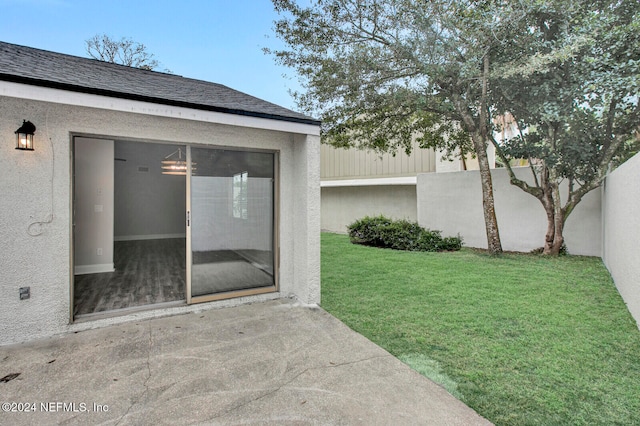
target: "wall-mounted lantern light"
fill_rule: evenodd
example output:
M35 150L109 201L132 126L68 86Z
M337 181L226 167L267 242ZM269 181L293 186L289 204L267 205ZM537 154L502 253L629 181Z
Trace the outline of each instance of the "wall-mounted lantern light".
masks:
M25 150L34 150L33 143L33 138L36 128L34 124L29 121L23 120L23 123L21 127L15 131L16 137L16 149Z

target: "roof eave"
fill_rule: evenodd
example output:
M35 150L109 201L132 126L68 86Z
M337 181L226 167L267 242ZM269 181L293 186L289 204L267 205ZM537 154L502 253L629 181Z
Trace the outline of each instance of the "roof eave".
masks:
M200 110L230 114L296 123L320 126L321 122L319 120L285 116L238 109L234 109L196 103L185 102L121 92L75 85L47 80L31 78L9 74L0 73L0 80L11 82L74 92L138 101L154 103L164 105L196 109Z

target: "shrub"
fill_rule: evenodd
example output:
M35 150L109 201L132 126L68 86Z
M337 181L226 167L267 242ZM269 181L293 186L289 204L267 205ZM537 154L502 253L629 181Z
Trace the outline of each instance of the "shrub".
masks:
M459 250L463 244L460 236L442 238L441 231L422 228L415 222L400 220L395 221L381 215L374 217L367 216L349 225L348 230L351 242L357 244L411 251L448 251Z

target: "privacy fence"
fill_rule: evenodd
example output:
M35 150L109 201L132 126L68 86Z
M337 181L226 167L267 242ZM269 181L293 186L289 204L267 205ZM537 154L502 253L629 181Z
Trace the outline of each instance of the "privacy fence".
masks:
M620 293L640 328L640 153L618 168L608 176L604 184L603 191L602 209L603 219L602 223L603 231L602 259L609 270Z

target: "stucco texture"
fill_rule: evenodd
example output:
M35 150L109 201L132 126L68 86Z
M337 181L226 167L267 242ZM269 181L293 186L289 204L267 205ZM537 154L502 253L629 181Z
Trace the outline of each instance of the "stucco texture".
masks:
M226 306L277 297L294 297L303 303L318 303L320 299L319 258L319 140L316 136L219 124L202 121L68 105L63 103L32 101L0 95L0 167L3 171L0 193L0 236L3 242L0 255L0 305L0 345L123 321L128 318L119 318L80 324L70 324L72 269L72 190L72 136L83 136L143 142L204 145L279 151L280 179L279 198L280 224L278 231L280 248L279 259L280 268L278 293L215 303L205 306ZM15 150L15 131L24 119L32 121L37 127L33 152ZM145 316L203 309L203 304L169 311L141 314ZM19 300L19 287L31 288L31 299ZM30 225L37 220L44 223Z
M487 241L484 220L480 177L478 171L418 174L417 194L418 210L418 221L422 226L443 231L443 235L462 235L466 247L487 248ZM511 184L506 169L492 169L492 176L496 213L503 250L527 252L543 246L547 225L546 214L542 205L537 199ZM597 189L586 195L567 220L564 232L565 240L569 253L578 255L601 256L602 231L601 226L601 191ZM515 168L516 175L522 179L531 180L529 168Z
M382 185L380 186L355 186L325 187L321 189L321 226L324 231L339 233L346 233L348 225L365 216L371 216L384 215L393 219L406 219L412 221L417 221L416 197L416 185Z
M603 225L604 229L603 260L610 272L614 281L630 312L640 328L640 264L639 260L640 222L640 155L639 153L610 174L605 181L603 203Z

